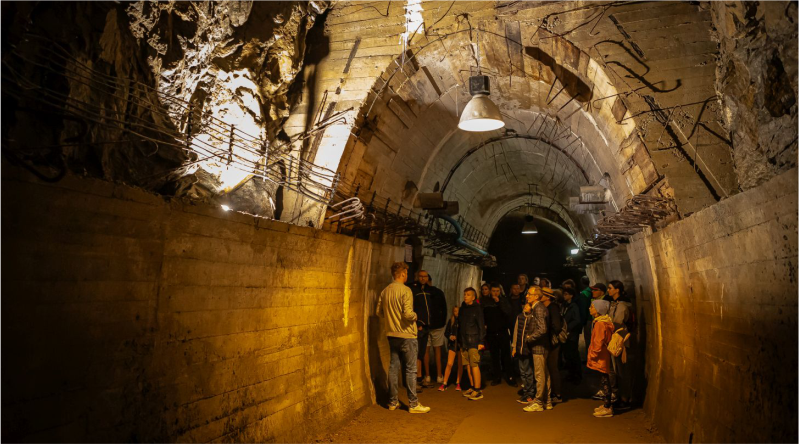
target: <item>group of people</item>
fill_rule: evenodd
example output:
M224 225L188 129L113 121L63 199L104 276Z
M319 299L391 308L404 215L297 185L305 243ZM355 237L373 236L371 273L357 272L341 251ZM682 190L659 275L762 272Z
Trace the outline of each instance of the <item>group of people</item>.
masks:
M398 380L401 363L404 369L410 413L426 413L431 409L418 402L417 386L432 386L429 358L435 355L436 381L439 391L447 390L452 370L456 370L456 387L469 401L482 399L481 353L488 346L491 357L491 385L501 384L503 377L509 385L516 387L521 383L519 402L528 413L553 409L554 404L562 401L560 367L568 372L565 380L580 384L584 368L579 355L579 337L583 334L587 348L587 368L600 372L602 387L593 397L604 402L593 412L596 417L613 417L614 410L629 408L631 375L627 368L627 356L631 333L635 331L635 318L630 299L625 296L623 283L616 281L591 285L587 277L582 280L583 291L579 291L573 280L564 281L558 289L553 289L550 280L536 277L531 283L523 273L507 295L499 283L483 284L479 293L472 287L464 289L462 305L454 307L449 315L445 294L433 285L428 271L419 270L415 283L407 285L408 265L399 261L391 266L393 282L381 292L376 314L387 318L387 332L391 355L389 370L389 411L398 408ZM468 390L460 390L464 367L470 384ZM441 353L445 345L447 350L445 369L442 376Z

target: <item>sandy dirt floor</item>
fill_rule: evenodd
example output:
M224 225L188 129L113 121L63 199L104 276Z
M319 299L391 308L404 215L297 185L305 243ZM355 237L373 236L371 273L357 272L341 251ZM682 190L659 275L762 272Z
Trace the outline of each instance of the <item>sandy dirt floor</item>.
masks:
M364 409L348 424L336 431L319 438L315 442L358 443L436 443L441 442L496 443L546 442L569 443L593 442L598 443L664 442L646 419L643 410L637 408L617 413L613 418L596 418L592 416L593 409L602 403L589 398L598 387L598 378L584 379L580 387L566 382L563 388L565 401L549 411L529 413L522 411L523 405L517 403L517 389L504 384L493 387L489 386L483 392L485 398L475 401L467 400L451 386L444 392L439 392L434 388L425 388L419 397L421 403L432 408L428 414L409 414L407 410L407 398L404 387L400 391L401 410L390 411L381 405L374 405Z

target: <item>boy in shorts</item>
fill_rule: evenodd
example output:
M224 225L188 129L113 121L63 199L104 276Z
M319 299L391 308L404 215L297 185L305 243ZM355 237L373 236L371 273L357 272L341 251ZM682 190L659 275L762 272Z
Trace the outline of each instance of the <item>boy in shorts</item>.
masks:
M464 291L464 301L459 310L459 320L460 328L458 333L463 362L468 365L467 369L474 386L462 394L470 400L478 400L483 398L481 390L481 375L479 367L480 360L480 356L479 352L484 349L485 326L484 321L483 311L481 307L475 303L477 293L474 288L470 287Z

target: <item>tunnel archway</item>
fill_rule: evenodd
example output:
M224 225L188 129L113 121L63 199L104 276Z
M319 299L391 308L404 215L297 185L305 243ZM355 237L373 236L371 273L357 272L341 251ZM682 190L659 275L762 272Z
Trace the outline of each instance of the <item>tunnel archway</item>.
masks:
M554 221L538 215L534 217L535 224L538 230L537 234L521 234L525 218L531 211L514 210L500 218L489 242L488 250L502 266L483 270L483 279L488 282L500 282L508 293L511 285L517 281L517 276L522 273L527 274L531 282L534 277L548 278L556 289L565 279L572 279L578 283L584 271L574 267L565 266L567 257L571 255L571 250L577 248L569 232L562 226L563 222Z

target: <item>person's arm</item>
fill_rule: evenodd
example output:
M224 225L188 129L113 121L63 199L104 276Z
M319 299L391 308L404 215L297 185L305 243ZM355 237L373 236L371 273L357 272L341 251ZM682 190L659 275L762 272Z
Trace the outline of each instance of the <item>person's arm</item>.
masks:
M383 309L383 301L385 290L383 290L380 294L377 301L376 314L379 317L383 317L384 314Z
M519 321L517 317L513 330L512 349L512 356L515 356L516 350L517 341L518 325Z
M478 315L477 320L478 324L479 338L479 349L484 348L484 340L486 333L486 331L483 310L481 309L477 311Z
M406 289L405 293L402 299L403 311L402 315L405 320L413 322L417 320L417 315L413 309L413 295L410 289Z

